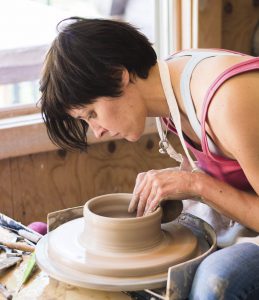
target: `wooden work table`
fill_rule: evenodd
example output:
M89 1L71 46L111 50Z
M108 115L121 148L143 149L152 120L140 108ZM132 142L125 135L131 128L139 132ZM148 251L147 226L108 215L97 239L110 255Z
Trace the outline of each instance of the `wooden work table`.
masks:
M124 293L120 292L115 292L99 291L81 288L69 285L50 278L47 274L37 269L29 281L24 286L19 293L14 295L13 300L58 300L99 300L127 300L132 299ZM0 276L0 280L1 284L6 285L9 291L18 291L20 283L27 259L25 259L22 263L14 268L11 268L4 276ZM1 294L0 296L0 300L6 300Z

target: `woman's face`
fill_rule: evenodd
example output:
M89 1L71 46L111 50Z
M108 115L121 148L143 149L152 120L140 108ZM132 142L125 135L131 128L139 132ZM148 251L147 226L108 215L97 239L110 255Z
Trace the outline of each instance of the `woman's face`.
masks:
M85 105L84 107L71 109L69 113L72 117L81 119L87 122L97 138L100 138L106 134L118 137L123 138L129 141L137 141L141 136L144 130L145 124L145 120L147 115L145 105L141 98L138 90L133 83L128 82L123 89L123 95L115 98L107 97L100 97L92 104Z

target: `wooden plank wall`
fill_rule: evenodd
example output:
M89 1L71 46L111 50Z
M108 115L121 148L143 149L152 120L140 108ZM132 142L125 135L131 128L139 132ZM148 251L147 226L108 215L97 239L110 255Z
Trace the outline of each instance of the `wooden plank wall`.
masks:
M254 32L256 25L259 21L259 0L224 0L223 3L222 26L222 48L238 51L249 54L251 54L252 40Z
M199 2L198 28L198 48L221 48L222 30L222 0L217 1L213 0L203 0Z
M201 48L222 48L241 52L251 54L252 45L252 41L256 25L259 23L259 0L221 0L217 1L213 0L204 0L199 2L199 27L198 46Z
M176 166L175 161L158 152L158 134L150 134L142 137L140 141L133 143L121 140L102 143L92 145L87 154L69 153L61 150L42 153L7 159L0 161L0 211L16 219L25 224L38 220L45 221L48 212L75 206L82 205L89 199L98 195L117 192L132 192L137 174L150 169L158 169ZM174 138L177 149L181 149L178 140Z

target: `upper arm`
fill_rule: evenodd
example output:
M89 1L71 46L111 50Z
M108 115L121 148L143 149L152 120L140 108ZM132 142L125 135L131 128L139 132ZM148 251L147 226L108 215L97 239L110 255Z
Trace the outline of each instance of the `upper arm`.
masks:
M223 85L215 95L208 113L208 120L209 126L218 141L233 158L238 161L250 183L259 196L259 182L258 178L259 172L259 72L252 71L232 78L225 83Z

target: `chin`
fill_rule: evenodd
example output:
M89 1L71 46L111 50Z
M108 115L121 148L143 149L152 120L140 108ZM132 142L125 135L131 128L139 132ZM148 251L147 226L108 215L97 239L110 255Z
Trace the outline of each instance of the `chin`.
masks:
M139 140L141 136L142 135L138 136L126 136L125 139L130 142L135 142Z

